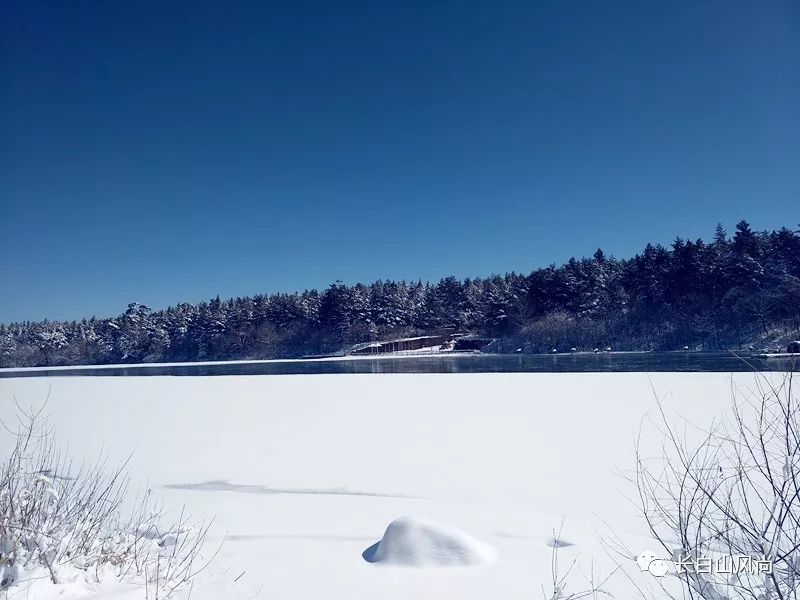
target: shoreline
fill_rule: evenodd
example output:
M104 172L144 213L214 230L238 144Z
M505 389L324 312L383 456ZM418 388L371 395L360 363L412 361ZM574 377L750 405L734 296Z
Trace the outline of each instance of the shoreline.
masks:
M0 368L0 373L76 370L137 369L223 366L273 364L312 363L354 361L364 361L433 358L452 359L490 357L518 357L619 356L651 354L656 355L721 356L763 359L781 359L800 358L800 353L757 353L750 351L740 353L729 351L685 351L681 350L667 351L633 350L631 351L603 351L599 352L585 351L529 354L521 353L444 352L412 352L388 353L372 355L356 355L326 356L303 358L251 359L211 361L149 363L129 363L19 367L8 367Z

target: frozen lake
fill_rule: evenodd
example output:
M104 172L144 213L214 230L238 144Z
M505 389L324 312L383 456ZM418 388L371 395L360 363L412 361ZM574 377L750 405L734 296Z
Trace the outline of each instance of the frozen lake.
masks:
M722 353L644 352L620 352L616 353L567 353L548 355L439 354L416 356L351 357L338 359L246 361L182 364L115 365L92 367L71 367L22 369L18 370L0 369L0 377L74 376L207 376L230 375L335 374L440 373L514 373L603 372L715 372L786 371L793 369L798 360L791 358L760 358L755 355Z
M133 491L146 486L170 511L185 509L196 519L215 519L207 552L220 551L201 575L190 600L314 599L349 600L471 600L536 598L550 578L552 532L565 519L564 562L579 561L569 590L577 590L591 567L608 574L612 567L596 533L611 530L636 552L654 545L630 500L631 488L624 475L632 468L637 431L644 429L644 454L658 453L662 439L645 418L654 414L657 394L668 414L703 426L728 413L732 383L745 392L763 379L780 382L783 374L717 373L489 373L461 375L419 374L270 377L29 377L0 379L0 414L12 424L17 406L45 406L49 422L77 465L103 455L112 465L129 457ZM408 516L432 521L463 531L494 550L497 558L488 564L449 568L378 565L364 560L363 553L378 541L391 521ZM41 600L93 598L102 593L115 600L145 600L142 589L128 588L125 594L82 586L74 591L45 581L30 596ZM608 590L619 598L633 598L623 576L609 581ZM632 570L637 586L655 585L652 576ZM553 357L494 357L496 361L549 360ZM485 364L489 357L463 358L459 364ZM0 435L0 456L8 449L8 433ZM342 361L290 364L342 366ZM555 361L588 360L595 358L562 356ZM355 367L371 365L371 361L348 361ZM375 364L403 363L378 359Z

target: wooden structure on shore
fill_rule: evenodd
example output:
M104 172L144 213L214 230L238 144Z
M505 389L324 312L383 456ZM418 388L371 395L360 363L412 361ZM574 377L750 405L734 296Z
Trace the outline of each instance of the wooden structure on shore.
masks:
M362 355L381 354L410 351L442 345L449 341L447 336L433 335L397 339L360 345L350 351L350 355Z
M412 337L360 344L350 349L348 354L360 356L423 351L427 349L437 352L469 352L480 351L493 341L492 339L474 337L461 334L446 334L442 335L432 335Z

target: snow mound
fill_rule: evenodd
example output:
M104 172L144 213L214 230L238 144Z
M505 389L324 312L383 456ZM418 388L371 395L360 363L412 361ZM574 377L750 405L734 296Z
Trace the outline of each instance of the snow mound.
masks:
M427 520L409 517L401 517L391 522L380 541L363 552L362 557L368 562L394 565L423 567L428 566L452 566L485 564L494 560L496 554L494 549L460 530L449 528Z

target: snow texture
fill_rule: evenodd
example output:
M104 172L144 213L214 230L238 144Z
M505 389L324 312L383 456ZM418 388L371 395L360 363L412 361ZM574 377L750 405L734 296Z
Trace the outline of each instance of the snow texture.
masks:
M429 566L460 566L485 564L493 561L496 554L495 550L466 533L456 529L446 527L429 520L411 517L401 517L390 523L380 541L363 552L363 558L369 562L395 565L424 567Z
M198 575L190 600L408 600L529 600L550 583L553 538L563 519L559 564L577 562L566 592L583 589L582 573L608 574L613 569L596 533L610 530L624 541L633 555L657 546L628 499L632 490L622 474L632 468L636 432L656 409L654 389L668 412L703 426L723 414L730 406L731 382L754 389L756 381L752 374L696 373L510 373L506 374L433 374L177 377L84 377L0 378L0 414L14 418L15 398L22 406L40 406L49 395L46 411L59 439L67 443L76 465L104 456L113 465L131 456L132 489L148 488L174 515L184 508L195 520L214 520L205 557L214 561ZM466 568L410 567L366 563L362 554L399 515L418 515L464 532L497 550L496 561ZM40 574L25 574L17 597L44 600L75 598L145 600L144 589L77 571L74 580L56 587ZM631 562L633 579L643 589L659 597L658 579ZM627 578L615 575L604 587L621 599L633 597ZM644 435L642 453L651 456L660 452L660 438ZM6 456L8 437L0 434L0 456Z

